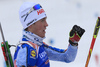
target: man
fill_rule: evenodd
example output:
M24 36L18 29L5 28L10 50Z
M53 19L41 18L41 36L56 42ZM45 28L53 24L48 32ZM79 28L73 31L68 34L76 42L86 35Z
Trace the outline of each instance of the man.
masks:
M47 17L44 10L43 9L40 4L33 3L29 2L25 2L21 7L19 11L19 14L20 20L22 24L24 29L23 31L23 35L16 49L14 56L14 66L17 67L50 67L49 59L50 60L60 61L68 63L74 61L75 58L77 53L78 42L85 31L85 30L80 27L76 25L75 24L70 32L69 43L68 49L66 50L55 48L48 45L43 42L44 37L45 39L46 28L48 25L46 21Z

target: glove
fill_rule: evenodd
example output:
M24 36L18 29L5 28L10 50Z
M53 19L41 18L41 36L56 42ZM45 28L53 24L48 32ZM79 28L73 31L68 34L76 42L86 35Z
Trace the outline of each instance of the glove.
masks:
M83 34L84 34L85 30L80 27L81 26L74 25L72 29L69 34L69 43L73 46L78 46L78 43Z

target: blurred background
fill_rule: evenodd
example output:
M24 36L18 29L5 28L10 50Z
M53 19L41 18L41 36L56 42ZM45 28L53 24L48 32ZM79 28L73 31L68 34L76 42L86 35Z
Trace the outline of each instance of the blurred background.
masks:
M23 2L29 1L30 2L35 2L41 4L45 11L47 15L47 21L49 25L47 28L46 33L46 37L44 41L45 42L49 45L62 49L64 49L68 48L69 41L68 43L69 37L69 33L72 28L75 24L80 26L86 30L86 31L82 37L79 43L77 56L76 57L75 61L70 63L67 63L55 61L50 61L50 63L51 67L85 67L85 65L88 54L92 39L95 25L97 20L98 16L100 16L100 0L0 0L0 21L2 25L3 30L5 38L5 40L9 42L9 44L15 44L15 46L20 39L22 35L22 29L23 29L19 19L19 9ZM88 67L100 67L100 41L100 32L98 32L98 36L95 43L94 47ZM0 67L6 67L2 51L0 45ZM15 47L10 47L12 55L13 56L15 49ZM1 33L0 35L0 42L2 42Z

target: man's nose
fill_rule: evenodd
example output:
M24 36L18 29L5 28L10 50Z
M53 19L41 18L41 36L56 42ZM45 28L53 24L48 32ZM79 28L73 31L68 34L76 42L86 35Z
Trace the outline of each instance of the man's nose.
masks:
M47 20L45 23L46 28L48 25Z

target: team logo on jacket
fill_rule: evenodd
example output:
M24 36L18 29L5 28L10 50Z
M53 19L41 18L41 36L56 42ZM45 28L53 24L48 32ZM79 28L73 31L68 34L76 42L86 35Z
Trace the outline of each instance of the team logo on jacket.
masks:
M34 57L36 56L36 53L33 49L31 52L31 56Z

